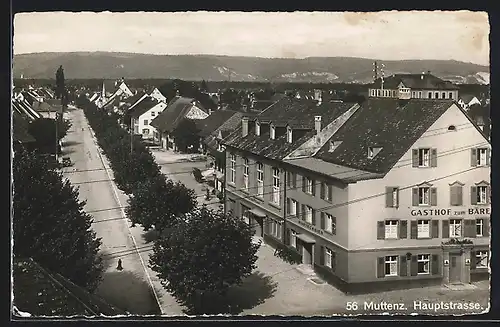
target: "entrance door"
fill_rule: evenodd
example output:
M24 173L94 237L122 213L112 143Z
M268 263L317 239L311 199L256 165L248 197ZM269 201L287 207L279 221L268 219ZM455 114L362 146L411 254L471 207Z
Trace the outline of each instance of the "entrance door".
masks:
M255 232L254 236L261 237L263 237L263 218L259 217L258 217L254 215L253 220L253 227L255 231Z
M450 253L450 261L449 276L449 280L450 284L456 283L460 283L461 281L461 255L459 254L454 254Z
M303 243L302 250L302 263L305 264L312 265L312 251L313 245L309 243Z

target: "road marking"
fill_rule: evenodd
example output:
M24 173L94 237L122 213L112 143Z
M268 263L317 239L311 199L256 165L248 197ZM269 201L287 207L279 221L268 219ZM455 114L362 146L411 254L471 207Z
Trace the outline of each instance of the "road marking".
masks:
M134 245L134 247L142 265L146 275L149 284L161 313L163 316L163 310L157 294L149 274L146 266L138 249L137 243L132 233L130 226L126 224L128 230ZM113 182L108 169L105 164L104 160L99 152L99 146L97 149L99 158L102 163L107 175L110 180L110 182L115 198L118 203L119 207L121 207L121 213L124 219L126 219L126 214L124 208L121 203L115 183ZM93 142L97 145L95 138ZM94 138L93 134L91 138ZM89 123L90 130L91 128ZM88 120L87 123L88 125Z

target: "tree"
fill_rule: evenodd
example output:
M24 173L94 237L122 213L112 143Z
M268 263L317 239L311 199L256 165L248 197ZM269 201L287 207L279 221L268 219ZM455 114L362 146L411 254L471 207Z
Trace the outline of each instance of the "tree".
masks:
M35 138L39 151L43 153L54 153L56 148L56 123L58 124L58 128L57 135L59 141L66 136L72 124L68 120L62 119L55 120L48 118L40 118L33 121L29 126L28 130L31 135Z
M167 180L164 175L159 175L155 178L151 179L147 179L136 188L133 194L128 201L129 206L126 209L127 216L134 224L137 223L142 225L145 231L154 226L156 230L161 232L171 227L176 224L179 217L194 209L197 203L194 191L185 187L185 185L179 182L175 183L171 180Z
M213 302L213 297L224 296L231 286L241 284L244 278L249 276L256 266L258 245L251 242L253 233L250 226L241 219L225 214L221 211L214 211L204 206L191 212L175 226L168 230L155 241L154 251L150 258L150 264L153 270L157 272L164 288L176 297L177 301L188 308L192 313L201 314L206 312L206 305Z
M63 99L65 92L65 83L64 70L61 64L56 72L56 84L55 95L57 99Z
M30 257L48 269L61 274L75 283L92 291L97 287L103 268L102 262L98 254L101 241L91 229L92 217L83 211L85 202L78 200L78 192L67 180L63 181L61 173L49 169L48 163L35 154L20 150L15 153L13 164L14 191L13 206L14 211L13 222L14 256L19 257Z
M193 120L185 118L179 122L177 127L173 130L172 134L175 140L176 144L180 151L187 152L190 147L194 150L198 149L199 145L199 133L200 131Z

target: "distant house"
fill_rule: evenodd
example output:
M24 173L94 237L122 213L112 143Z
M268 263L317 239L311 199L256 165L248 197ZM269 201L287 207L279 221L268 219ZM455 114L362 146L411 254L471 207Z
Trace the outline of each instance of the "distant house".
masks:
M191 98L175 96L168 104L165 110L164 110L150 123L159 133L159 137L161 141L161 145L163 149L171 149L178 150L174 139L171 134L182 119L186 118L189 119L198 120L207 118L209 114L205 108L197 101Z
M21 259L15 258L13 265L13 288L14 296L13 303L18 314L21 312L29 313L30 316L87 316L87 317L104 315L108 316L123 315L127 313L107 303L102 299L78 286L59 274L50 272L31 259Z
M131 126L133 126L133 133L137 135L141 135L143 139L147 139L152 140L158 142L160 141L160 137L155 127L150 124L160 114L164 111L167 106L167 104L150 97L147 97L128 110L131 118Z
M468 116L472 119L489 140L491 136L491 126L490 105L483 105L475 103L475 104L471 105L467 112Z
M368 98L377 97L408 99L450 99L458 101L458 87L452 83L441 79L429 73L413 74L394 74L394 75L382 78L378 78L368 89Z
M17 111L20 115L28 121L30 122L43 117L42 116L42 115L35 111L30 104L26 101L22 95L18 96L15 96L12 100L12 109L13 111Z
M106 98L106 100L102 105L102 107L114 110L117 110L122 100L133 96L134 94L122 79L122 80L116 82L115 85L115 89L112 95L108 98Z
M166 97L155 87L149 94L150 97L154 98L158 101L162 102L166 102Z
M470 94L465 94L461 95L458 101L458 103L464 110L468 111L472 105L476 105L474 104L480 105L482 104L478 97L475 96Z
M57 112L58 112L57 108L52 107L48 102L41 102L35 101L32 106L35 111L37 112L44 118L56 119Z

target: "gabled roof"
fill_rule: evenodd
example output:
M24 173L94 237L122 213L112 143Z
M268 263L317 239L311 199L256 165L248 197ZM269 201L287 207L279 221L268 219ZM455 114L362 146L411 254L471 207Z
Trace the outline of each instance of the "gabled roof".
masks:
M174 97L168 104L164 111L159 114L150 124L151 126L155 127L158 131L163 132L170 132L174 130L177 125L186 115L190 111L193 106L194 99L190 98L180 97Z
M147 97L138 103L128 111L131 116L132 117L137 118L139 117L155 106L160 103L160 102L155 99L150 97Z
M200 130L200 136L204 137L207 136L213 132L236 113L235 111L219 110L214 112L206 118L202 120L199 120L196 122L198 127Z
M30 121L32 121L36 119L41 118L41 115L32 109L32 107L24 100L20 100L12 99L12 103L13 109L18 110L18 111L22 116Z
M93 316L104 315L108 316L121 315L126 313L110 305L103 300L80 287L58 274L49 272L31 259L14 259L13 270L14 282L13 286L14 292L14 304L20 311L27 312L34 316Z
M378 173L388 173L392 168L408 150L431 126L445 112L455 103L451 100L439 100L417 99L406 100L371 98L364 102L354 115L333 135L330 141L343 141L333 152L329 152L329 141L314 156L325 161L347 167ZM373 159L369 159L367 155L369 146L381 146L382 150Z
M215 149L217 146L217 140L219 136L219 132L222 136L222 138L226 138L228 136L241 124L241 120L245 113L239 112L235 112L233 116L228 119L220 126L211 133L205 137L204 142L209 148ZM248 116L247 112L244 116Z
M22 143L27 143L36 142L36 140L29 132L29 123L22 116L17 110L13 110L12 117L13 120L12 133L13 140Z
M139 100L146 94L144 91L139 91L141 92L138 92L134 95L123 100L123 102L132 106L134 104Z
M458 87L452 83L448 81L443 80L431 74L427 73L421 74L395 74L391 76L384 77L384 88L389 89L397 89L400 84L403 83L405 87L415 89L438 90L458 90ZM378 78L371 86L373 88L381 88L381 84L382 78Z
M270 123L288 121L290 126L294 129L297 125L300 129L304 129L301 136L291 143L287 143L287 137L286 133L271 140L268 132L263 133L259 136L250 131L246 137L242 137L241 122L234 132L224 139L224 144L241 150L259 155L264 156L270 159L281 160L311 137L315 135L314 126L314 116L322 116L322 126L325 126L350 109L354 105L351 103L330 103L317 106L314 101L301 99L289 98L285 98L275 103L263 112L249 119L263 123Z
M470 94L462 94L461 93L460 98L465 104L467 104L472 101L475 97L479 100L479 98L475 96Z

